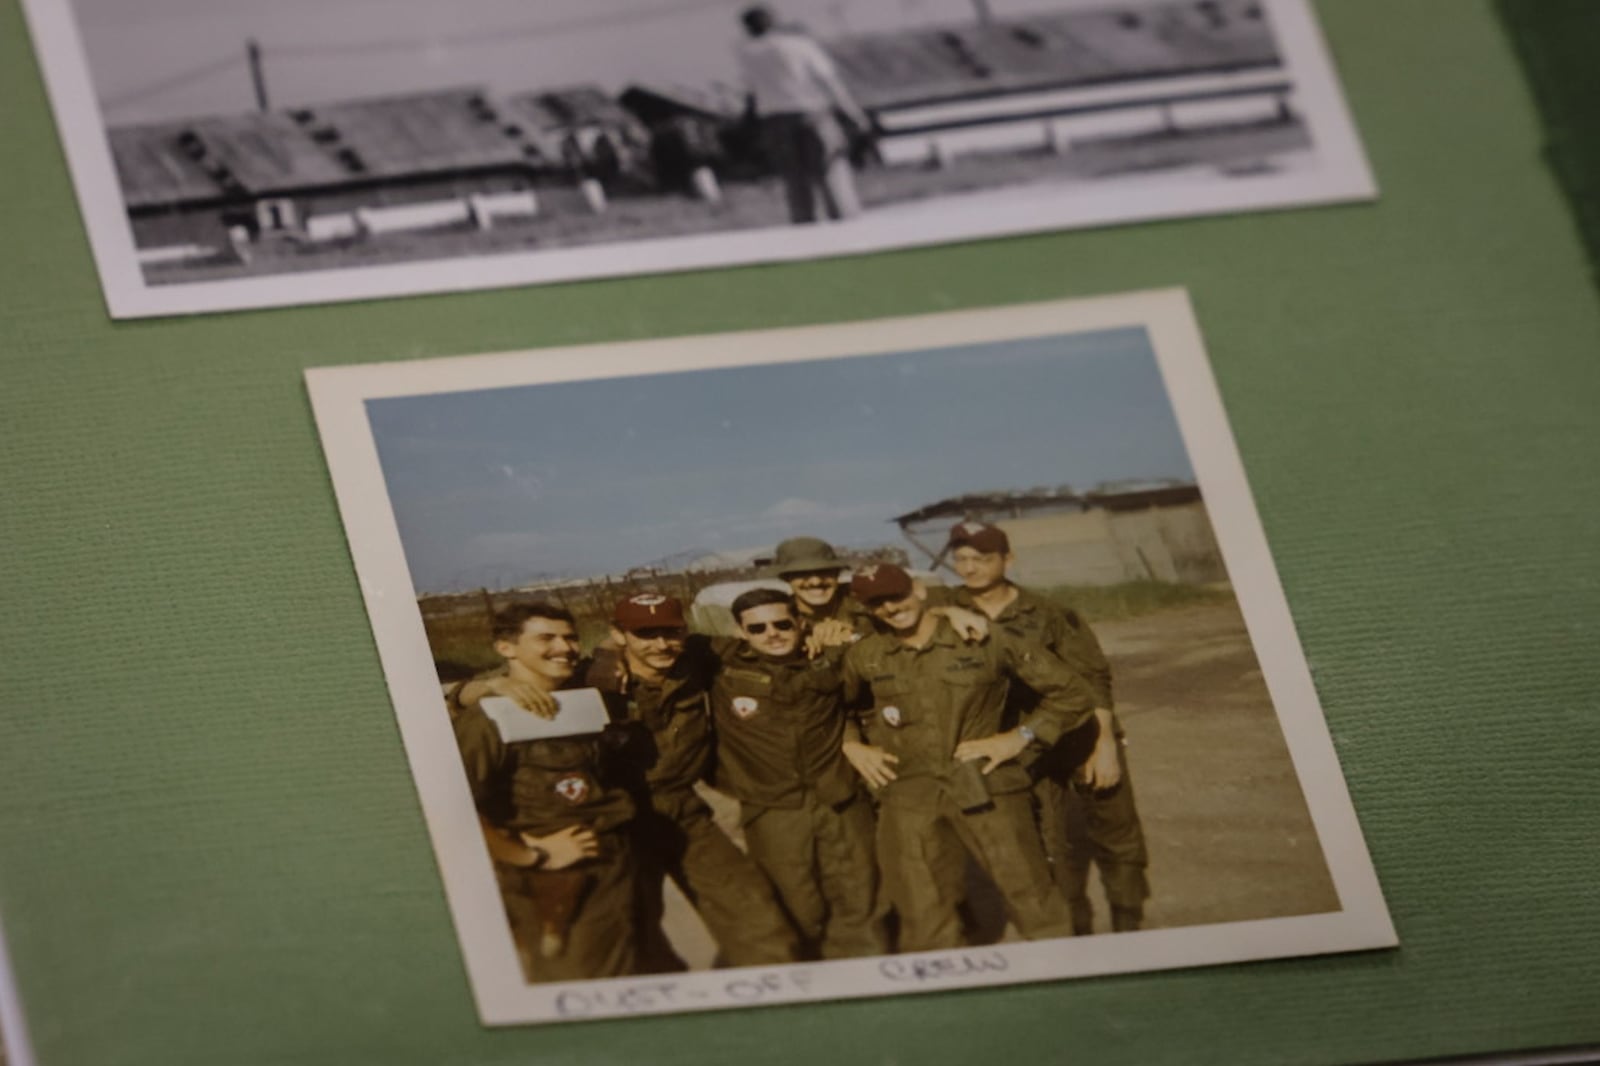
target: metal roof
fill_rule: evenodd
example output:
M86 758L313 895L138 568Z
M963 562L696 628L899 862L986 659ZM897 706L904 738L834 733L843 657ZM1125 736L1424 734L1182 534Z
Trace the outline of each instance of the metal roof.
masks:
M1105 483L1084 493L1078 493L1069 485L972 493L940 500L895 517L889 521L904 526L940 518L964 519L970 516L1012 509L1025 510L1057 504L1071 504L1115 510L1185 503L1200 499L1199 487L1190 482L1166 479Z
M338 102L265 113L255 112L109 129L109 138L127 207L137 209L495 167L562 165L560 138L574 128L599 126L624 131L625 139L648 139L641 123L598 88L581 86L496 98L470 87Z
M529 158L557 163L563 159L563 141L575 129L602 129L616 132L625 144L648 145L649 133L640 120L597 87L585 86L558 90L529 92L512 95L499 102L508 133L512 131L536 151L527 153Z
M251 113L240 115L110 129L108 138L127 206L135 208L266 192L290 186L313 185L344 180L346 172L314 143L292 119L281 113Z
M539 124L540 128L554 130L586 125L630 129L639 127L638 120L607 93L595 86L582 86L555 90L520 93L506 98L504 102L508 110Z
M1132 79L1207 73L1280 64L1275 42L1259 0L1169 0L1150 4L1129 4L1069 12L1007 17L987 23L968 22L836 38L824 42L853 93L868 108L903 106Z
M504 132L498 108L479 89L458 89L373 98L298 109L290 112L308 134L352 176L384 178L517 164L524 159L521 146Z

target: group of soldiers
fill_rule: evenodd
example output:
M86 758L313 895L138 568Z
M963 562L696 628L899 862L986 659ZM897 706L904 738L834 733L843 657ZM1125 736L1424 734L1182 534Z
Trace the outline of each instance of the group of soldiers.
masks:
M832 546L811 537L781 543L774 568L789 588L753 587L730 605L737 637L691 633L681 601L658 594L632 595L615 605L609 638L585 657L573 616L558 606L528 603L497 612L492 641L504 668L450 689L447 700L483 833L528 981L561 981L685 970L663 928L665 880L671 877L702 918L723 965L750 966L958 947L972 936L968 867L975 862L994 886L1018 935L1039 940L1093 932L1088 871L1098 866L1114 931L1138 929L1148 894L1145 847L1112 698L1110 669L1093 633L1077 614L1008 580L1008 536L996 526L965 521L951 530L946 556L963 583L954 590L924 583L896 565L847 568ZM508 742L481 703L494 695L544 718L556 717L561 689L598 688L609 719L602 732ZM697 787L704 782L738 801L743 849L719 826Z

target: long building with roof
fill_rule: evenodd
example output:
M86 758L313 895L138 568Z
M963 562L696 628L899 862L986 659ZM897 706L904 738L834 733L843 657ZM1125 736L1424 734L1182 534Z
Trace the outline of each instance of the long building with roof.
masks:
M468 197L525 194L545 185L570 184L577 174L616 180L642 168L649 150L649 133L635 117L597 87L581 86L494 98L475 88L459 88L332 103L275 112L249 113L110 129L111 151L139 247L218 241L223 230L241 226L255 236L272 230L301 231L310 217L346 217L351 211L425 203L466 205Z
M554 211L583 210L573 179L591 178L618 192L693 192L695 171L706 167L727 181L761 179L771 171L738 89L715 83L704 86L632 85L617 98L590 84L497 96L470 86L110 129L108 138L138 247L151 255L282 233L312 242L427 226L487 226L499 212L532 218L543 203ZM889 165L946 161L960 154L1049 148L1090 158L1094 141L1240 123L1287 123L1294 92L1259 0L1141 0L1092 9L1037 13L824 40L854 95L873 113L882 132L881 160ZM1142 165L1163 165L1156 151Z
M891 519L934 567L943 561L949 529L964 520L991 523L1006 531L1015 557L1010 575L1022 585L1106 585L1138 580L1209 584L1227 579L1226 571L1198 486L1185 480L1110 482L1081 493L1066 485L972 493L933 502Z
M1260 0L1158 0L1152 3L1108 5L1102 8L1036 13L837 38L826 43L852 93L877 119L884 133L884 156L889 163L1046 144L1059 151L1075 140L1223 123L1265 122L1288 119L1293 89Z

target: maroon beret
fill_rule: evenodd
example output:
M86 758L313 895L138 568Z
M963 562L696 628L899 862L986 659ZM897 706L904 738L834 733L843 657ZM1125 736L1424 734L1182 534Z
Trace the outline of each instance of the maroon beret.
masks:
M970 521L964 521L951 528L948 544L951 550L965 546L982 553L1007 554L1010 550L1008 535L999 527L985 523Z
M686 622L681 602L675 598L658 594L643 593L619 601L615 607L613 622L619 628L625 631L653 628L686 627Z
M901 599L910 593L913 587L912 578L901 567L891 564L878 564L858 567L853 570L850 585L850 593L865 604L880 599Z

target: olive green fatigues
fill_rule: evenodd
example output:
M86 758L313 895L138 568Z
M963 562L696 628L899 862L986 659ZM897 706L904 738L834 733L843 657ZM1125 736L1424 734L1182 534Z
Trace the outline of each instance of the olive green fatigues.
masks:
M523 831L539 837L579 824L595 831L600 855L562 870L524 869L496 862L495 873L527 979L533 983L625 976L636 971L636 939L634 921L634 864L628 826L635 812L634 801L608 778L597 736L504 743L494 722L477 706L466 706L454 716L453 726L477 810L489 824L515 836Z
M809 954L835 958L879 955L887 950L874 856L872 810L860 781L842 753L845 724L837 653L807 660L802 652L787 660L767 659L742 642L724 650L712 689L712 713L717 736L717 787L739 800L748 851L774 885Z
M1148 857L1120 727L1113 716L1122 781L1111 790L1092 790L1082 783L1082 767L1093 752L1100 735L1099 723L1092 720L1065 738L1034 767L1042 839L1056 881L1072 909L1074 928L1080 935L1092 932L1092 908L1087 891L1091 865L1098 866L1116 931L1138 928L1149 891L1146 873ZM1050 650L1089 683L1101 708L1112 711L1111 669L1090 627L1073 611L1020 586L1017 597L993 620L995 627L1010 637L1032 640ZM1019 685L1008 696L1007 719L1021 720L1039 703L1039 695ZM960 588L952 597L958 605L977 609L968 590Z
M873 708L860 721L868 742L897 757L896 778L879 792L878 854L887 897L900 916L900 950L911 951L953 947L961 944L960 898L948 874L952 836L980 864L1004 897L1009 915L1024 938L1037 939L1071 934L1069 911L1053 883L1032 816L1028 774L1014 759L981 776L978 762L959 763L952 754L959 743L999 734L1007 689L1012 679L1023 681L1044 698L1025 722L1046 746L1089 718L1095 702L1089 689L1075 673L1040 646L996 632L982 644L968 644L942 619L929 643L915 650L887 633L864 638L844 654L844 675L848 697L869 686Z
M718 945L721 961L736 967L792 962L796 955L795 936L758 865L716 825L710 808L693 789L710 771L713 757L712 734L708 709L709 689L719 661L707 638L693 636L672 671L658 684L633 679L623 687L617 683L614 656L597 656L589 679L603 692L612 721L623 725L619 756L639 811L633 822L635 847L639 858L638 918L641 938L641 972L664 972L684 969L661 929L664 878L671 877L692 903Z

